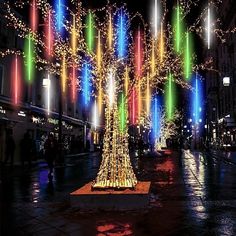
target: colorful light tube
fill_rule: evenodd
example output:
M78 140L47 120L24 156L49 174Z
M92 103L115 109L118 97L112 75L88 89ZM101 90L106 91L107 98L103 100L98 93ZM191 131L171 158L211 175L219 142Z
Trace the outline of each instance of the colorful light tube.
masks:
M160 53L160 62L162 63L164 59L165 47L164 31L163 27L163 23L161 23L160 39L159 49Z
M175 87L173 80L173 77L171 73L169 73L167 82L165 86L165 98L166 114L167 120L172 120L175 110L175 104L176 100Z
M112 19L112 15L113 14L109 13L109 17L108 32L108 41L109 49L112 49L113 38L113 34Z
M156 141L157 140L159 140L161 133L161 107L160 102L157 96L155 96L152 102L151 116L152 132L152 139Z
M97 65L98 71L100 71L102 62L102 58L101 43L101 39L100 30L98 31L98 35L97 50Z
M72 17L72 25L71 38L71 42L72 52L74 56L76 55L77 51L77 38L76 23L75 14L73 14Z
M189 32L186 32L186 42L185 47L184 64L184 71L185 79L188 80L191 78L192 70L192 54L191 45L190 36Z
M65 4L65 0L55 0L55 5L56 21L56 27L58 32L61 33L63 32L64 21L65 9L66 8Z
M25 41L25 45L24 49L25 59L26 60L25 63L26 67L27 81L28 83L32 83L34 76L34 47L34 43L32 39L32 37L30 34L26 37Z
M137 34L136 32L135 53L135 69L136 75L138 78L139 80L142 75L142 71L143 57L143 51L144 51L143 47L143 43L142 34L140 30L138 30Z
M86 19L86 40L89 52L92 52L94 47L94 18L92 13L89 9L89 12Z
M125 84L124 82L125 90L125 95L127 96L128 95L129 85L129 71L127 66L126 65L125 74Z
M82 66L82 85L83 99L85 107L87 107L89 105L90 99L90 88L91 72L91 65L86 61L85 61Z
M211 41L211 11L210 7L208 7L207 12L207 43L208 49L210 49Z
M119 104L119 129L121 133L124 133L126 128L127 116L126 106L125 101L124 95L122 92Z
M192 115L192 119L195 125L196 125L202 122L203 110L202 112L203 106L203 100L204 102L203 93L203 84L198 73L194 73L196 74L192 77L192 85L193 89L191 92L191 102L192 112L191 110Z
M117 52L118 58L122 59L122 58L126 57L127 53L128 43L127 36L128 38L128 31L127 27L128 23L128 18L127 14L122 10L124 9L120 9L118 12L118 16L116 33L117 43Z
M67 69L66 62L65 53L62 58L62 62L61 75L61 79L62 93L65 94L66 92L66 85L67 73Z
M76 101L76 92L77 88L76 86L77 82L76 84L77 76L77 67L75 63L74 63L72 67L72 76L71 80L72 84L71 89L72 87L72 102L75 103Z
M150 113L150 105L151 101L150 86L150 78L148 73L147 77L147 81L146 94L146 112L148 116Z
M11 68L12 68L11 72L12 90L12 99L15 105L19 104L20 100L21 90L21 75L22 77L21 70L21 58L17 55L15 55L12 61Z
M48 72L48 79L47 77L48 82L47 87L47 106L48 116L50 114L51 104L51 82L50 75Z
M46 49L46 57L49 61L52 57L53 53L53 44L54 38L53 29L52 14L50 9L47 14L47 17L45 23L46 29L45 27L45 32L46 38L45 36L46 43L45 41Z
M110 70L108 77L109 78L108 83L108 88L107 95L108 93L109 106L112 107L115 101L115 91L116 93L115 84L115 80L114 75L112 70Z
M37 31L38 23L38 11L37 7L36 0L31 0L30 11L30 26L33 32L36 32Z

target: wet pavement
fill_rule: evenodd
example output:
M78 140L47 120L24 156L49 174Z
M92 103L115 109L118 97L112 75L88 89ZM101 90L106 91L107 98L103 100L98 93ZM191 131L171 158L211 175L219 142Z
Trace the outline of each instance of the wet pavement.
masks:
M133 163L139 180L146 180L151 181L150 207L141 211L117 212L94 211L86 212L70 207L69 193L95 178L100 162L100 156L96 153L84 156L69 158L65 167L56 168L53 181L48 181L46 164L42 162L30 169L26 167L23 171L20 167L1 169L2 175L0 186L0 195L1 199L0 206L1 213L0 217L0 235L82 235L89 236L97 235L101 236L110 235L192 235L236 235L236 165L221 158L216 158L211 154L196 152L185 151L181 152L175 152L170 156L133 158Z

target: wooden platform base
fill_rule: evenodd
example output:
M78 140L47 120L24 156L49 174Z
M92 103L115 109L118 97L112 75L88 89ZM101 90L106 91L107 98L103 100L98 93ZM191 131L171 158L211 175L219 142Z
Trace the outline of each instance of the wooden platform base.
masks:
M91 182L78 189L70 194L70 198L72 207L77 207L86 210L98 209L107 210L131 210L144 208L148 206L149 202L149 194L150 186L151 182L138 182L134 190L127 189L125 190L92 190L91 186Z

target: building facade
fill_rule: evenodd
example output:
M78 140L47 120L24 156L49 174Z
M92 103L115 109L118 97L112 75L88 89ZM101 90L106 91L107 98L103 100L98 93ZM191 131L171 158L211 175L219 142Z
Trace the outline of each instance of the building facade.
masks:
M59 130L59 108L60 104L59 93L60 79L53 74L50 78L50 109L48 109L48 90L45 84L47 77L46 71L38 71L35 69L35 77L32 83L27 83L26 74L24 71L24 64L22 56L17 56L18 66L17 74L19 91L17 95L17 102L15 102L15 96L14 67L15 55L10 55L0 58L0 148L0 162L3 162L5 158L6 144L7 137L12 134L15 142L15 158L14 162L19 162L21 150L20 143L26 132L30 134L35 144L35 159L40 157L43 152L43 144L48 134L53 132L58 138ZM97 138L98 134L94 134L92 126L91 108L84 109L81 105L78 92L76 101L72 103L68 93L61 101L62 105L62 139L64 151L68 153L75 153L93 150L93 144L98 142ZM7 21L4 16L5 15L4 8L0 8L0 49L3 53L7 49L16 49L22 51L24 46L24 39L18 37L17 32L12 28L7 25ZM88 146L88 142L91 143L90 148ZM96 136L96 140L92 139ZM67 89L70 89L69 84ZM20 18L21 16L16 12Z
M216 71L213 70L206 73L206 83L207 105L207 125L209 141L215 145L220 147L224 146L227 147L236 146L236 97L236 34L232 33L228 33L223 36L222 40L216 39L213 41L211 49L206 52L206 58L213 58L213 67ZM222 23L219 27L224 31L235 28L236 24L236 5L230 0L222 1L222 5L217 13L222 22Z

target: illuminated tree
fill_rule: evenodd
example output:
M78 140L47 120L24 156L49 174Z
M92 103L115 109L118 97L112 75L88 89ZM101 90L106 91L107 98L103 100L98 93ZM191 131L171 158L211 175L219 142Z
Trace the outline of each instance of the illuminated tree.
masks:
M223 40L225 33L235 32L233 30L225 32L216 28L219 20L213 21L211 17L211 11L219 6L221 1L210 1L206 7L191 26L187 26L185 20L191 9L201 1L183 0L177 1L173 8L174 13L172 25L168 20L167 0L158 1L153 0L153 20L150 27L139 13L133 15L129 14L125 6L120 7L109 4L99 9L92 10L83 8L82 3L76 0L71 0L70 8L66 6L66 0L55 0L52 7L47 0L33 0L19 1L6 1L3 6L6 12L5 16L11 26L17 30L18 36L25 39L25 48L23 52L10 49L0 52L1 57L14 54L18 57L23 56L25 63L28 83L33 84L34 66L39 70L44 70L48 72L48 91L50 83L50 75L59 75L63 99L69 94L75 104L77 97L77 92L81 90L83 97L83 105L88 107L92 95L95 99L95 103L98 109L94 109L96 127L105 109L105 133L102 163L97 177L93 184L93 188L134 188L137 182L130 161L128 147L128 125L139 125L142 121L142 116L144 109L146 116L150 116L150 105L155 93L166 94L166 118L162 117L163 122L168 121L161 129L165 139L171 135L170 131L174 132L173 126L175 118L175 98L175 85L185 89L192 89L189 82L192 72L211 68L211 59L198 65L194 65L196 57L191 40L193 33L200 35L207 43L207 47L211 48L211 39L213 34ZM18 18L12 7L24 8L29 4L30 12L29 26ZM131 26L136 18L140 23L133 31ZM38 21L43 21L44 30L39 30ZM48 102L48 113L50 116L50 102ZM18 93L19 86L15 86L15 93ZM102 21L99 17L100 12L104 16ZM201 21L205 21L205 26L201 26ZM19 84L19 78L15 77L15 81ZM15 103L19 102L15 95ZM69 83L69 90L66 89Z

